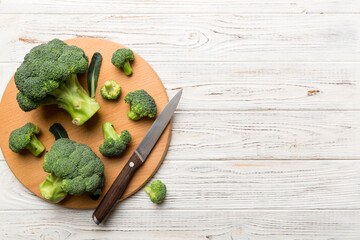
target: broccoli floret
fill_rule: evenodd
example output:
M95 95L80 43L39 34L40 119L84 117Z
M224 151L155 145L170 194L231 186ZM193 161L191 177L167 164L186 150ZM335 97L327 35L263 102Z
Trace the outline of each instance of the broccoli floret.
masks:
M155 180L157 181L153 181L150 186L146 186L144 189L146 193L150 196L150 200L154 203L160 203L165 199L166 193L166 185L159 180Z
M153 98L144 90L136 90L136 91L128 93L125 97L125 102L130 104L130 110L127 115L130 119L134 120L138 120L144 117L154 118L155 117L157 113L157 109L156 104Z
M17 70L15 74L15 84L19 91L17 95L17 100L20 107L23 111L30 111L37 108L41 105L57 104L58 107L68 111L72 118L74 124L80 126L95 114L99 110L100 106L92 97L91 99L78 81L77 74L85 73L88 68L88 58L82 49L75 46L70 46L58 39L54 39L46 44L42 44L33 48L25 57L23 62Z
M67 195L67 192L64 191L61 186L62 186L62 178L58 177L53 174L48 174L46 178L46 180L41 183L40 184L40 191L43 197L48 200L52 202L57 203L64 199Z
M102 97L106 99L113 100L117 99L120 95L121 91L121 87L117 82L113 80L110 80L105 82L104 86L102 86L100 90Z
M80 195L84 193L91 195L97 195L101 194L101 189L105 181L104 172L104 165L98 156L89 147L84 144L78 143L67 138L61 137L63 135L56 135L59 137L49 151L45 154L43 166L44 171L55 175L56 177L61 179L61 184L56 184L59 186L52 186L55 188L60 188L62 189L53 190L53 193L58 193L62 190L71 195ZM44 196L47 200L51 201L56 198L52 193ZM48 185L40 185L40 190L44 189L44 186L48 187ZM58 124L58 126L62 126Z
M100 145L99 150L102 155L108 157L112 157L121 155L125 150L127 146L131 141L131 137L130 133L126 130L123 130L120 135L115 131L114 126L109 122L107 122L103 124L103 131L105 139L104 144Z
M37 134L41 133L38 127L32 123L27 123L22 127L11 132L11 133L9 137L9 147L12 151L17 153L24 149L28 149L34 156L37 156L44 151L45 148L41 142L37 139L36 134Z
M118 68L122 68L127 76L132 74L132 69L130 63L130 61L134 61L134 54L132 50L130 49L118 49L118 50L114 52L111 60L112 64Z

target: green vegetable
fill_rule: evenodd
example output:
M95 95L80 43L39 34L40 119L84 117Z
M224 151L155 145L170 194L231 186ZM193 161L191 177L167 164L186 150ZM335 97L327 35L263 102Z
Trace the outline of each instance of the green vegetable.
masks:
M50 127L49 131L54 135L55 139L56 140L62 138L69 138L67 133L66 131L61 124L57 123L55 123Z
M37 139L36 134L40 134L40 130L37 126L32 123L27 123L22 127L11 132L11 133L9 137L9 147L12 151L17 153L24 149L28 149L34 156L37 156L44 151L45 148L41 142Z
M20 107L23 111L30 111L37 108L41 105L57 104L59 108L66 110L71 115L73 123L79 126L83 124L95 114L99 110L100 106L94 99L89 97L87 93L80 84L76 75L85 73L88 67L88 59L83 50L75 46L70 46L58 39L54 39L46 44L42 44L33 48L25 57L23 62L17 70L15 74L15 84L19 91L17 95L17 100Z
M96 97L95 96L100 70L102 60L102 56L99 52L95 52L93 55L88 71L87 79L88 83L88 87L91 99L92 98Z
M154 203L160 203L165 199L166 193L166 185L159 180L155 180L157 181L153 181L150 186L146 186L144 189L146 193L150 196L150 200Z
M100 90L102 97L106 99L111 100L117 99L120 95L121 91L121 87L120 86L117 82L113 80L110 80L105 82L104 86L102 86Z
M134 54L132 50L130 49L118 49L118 50L114 52L111 60L112 64L118 68L122 68L127 76L132 74L132 69L130 63L130 61L134 61Z
M155 117L157 113L157 109L156 104L153 98L144 90L136 90L136 91L128 93L125 97L125 102L130 104L130 110L128 113L128 117L133 120L138 120L144 117L154 118Z
M51 173L56 177L56 181L45 180L40 186L40 191L48 194L43 194L44 198L50 201L54 201L54 199L59 199L55 196L62 191L72 195L79 195L86 193L92 196L101 194L101 189L105 181L104 172L104 166L99 157L89 147L84 144L80 144L67 138L60 137L62 138L57 139L49 151L45 154L44 159L43 168L45 172ZM58 130L54 130L54 128L63 127L59 124L54 126L53 127L53 131L62 131L62 129ZM58 184L60 180L62 184Z
M62 182L63 178L57 177L53 174L48 174L45 181L44 181L39 185L40 187L40 191L43 197L48 200L54 203L57 203L61 201L67 196L67 192L64 191L61 186L62 186Z
M121 155L125 150L127 146L131 141L131 137L130 133L126 130L123 130L120 135L115 131L114 126L109 122L107 122L103 124L103 131L105 139L104 144L100 145L99 150L102 155L108 157L112 157Z

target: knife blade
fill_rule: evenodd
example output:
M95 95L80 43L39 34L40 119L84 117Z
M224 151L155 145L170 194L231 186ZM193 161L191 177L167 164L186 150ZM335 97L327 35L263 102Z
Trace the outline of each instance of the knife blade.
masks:
M170 120L180 100L182 93L181 89L171 100L165 107L154 122L122 170L111 186L98 206L95 210L92 216L94 222L98 225L102 222L109 213L114 206L118 199L120 199L125 190L129 183L133 175L136 171L145 161L153 148L156 144Z

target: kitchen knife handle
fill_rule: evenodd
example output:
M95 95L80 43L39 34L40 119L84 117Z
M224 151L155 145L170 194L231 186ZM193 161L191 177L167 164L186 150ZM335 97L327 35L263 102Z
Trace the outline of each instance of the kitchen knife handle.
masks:
M117 201L121 198L133 175L139 166L141 166L142 162L138 156L137 152L134 152L118 176L111 186L98 206L95 210L92 217L96 224L100 224L109 213Z

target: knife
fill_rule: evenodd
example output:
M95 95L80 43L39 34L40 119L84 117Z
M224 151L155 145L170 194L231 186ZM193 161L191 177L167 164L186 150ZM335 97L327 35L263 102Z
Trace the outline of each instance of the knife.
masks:
M147 133L134 152L116 179L113 183L100 203L93 213L92 217L95 223L99 225L110 212L114 206L116 202L120 199L129 183L133 175L136 171L144 162L157 142L164 130L168 124L181 98L182 90L180 90L171 100L165 107L154 122Z

